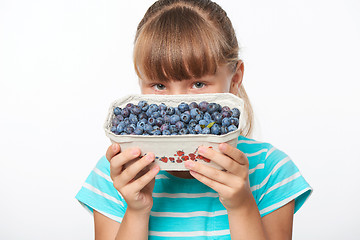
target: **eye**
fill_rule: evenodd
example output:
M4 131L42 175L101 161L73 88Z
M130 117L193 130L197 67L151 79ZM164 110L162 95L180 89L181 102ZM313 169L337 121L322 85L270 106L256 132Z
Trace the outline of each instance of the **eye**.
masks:
M156 84L152 86L156 89L154 90L164 90L166 87L162 84Z
M198 82L194 83L193 87L194 85L194 88L202 88L206 85L205 84L201 82Z

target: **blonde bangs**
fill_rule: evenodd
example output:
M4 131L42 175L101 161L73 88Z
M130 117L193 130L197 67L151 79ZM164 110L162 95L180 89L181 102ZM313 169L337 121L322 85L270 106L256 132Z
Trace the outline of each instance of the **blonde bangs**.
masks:
M146 78L152 80L160 81L192 79L215 74L219 65L226 63L228 56L224 56L223 53L229 53L231 47L227 45L223 36L217 29L198 13L188 7L180 6L176 6L156 14L143 25L139 30L135 40L134 55L134 62L135 70L139 78Z

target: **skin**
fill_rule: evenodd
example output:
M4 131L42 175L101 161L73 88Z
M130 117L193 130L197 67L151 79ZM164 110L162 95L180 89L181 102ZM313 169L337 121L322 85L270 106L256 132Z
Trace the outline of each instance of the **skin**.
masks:
M292 233L294 206L294 201L261 218L254 198L251 192L248 171L249 163L247 157L238 149L222 142L219 146L219 152L206 147L199 147L199 154L210 159L225 168L225 172L190 160L185 162L185 166L191 171L183 172L168 172L175 176L185 178L195 178L219 193L219 199L227 210L230 229L231 239L272 239L283 240L292 238ZM110 163L110 175L114 183L114 187L121 193L128 205L125 215L121 224L104 216L94 210L95 232L95 239L148 239L148 225L150 213L153 203L152 194L156 175L160 169L156 164L149 170L148 165L155 160L154 154L150 153L140 159L140 149L134 148L121 151L121 147L117 144L113 144L106 152L106 156ZM215 75L204 77L200 79L191 79L180 81L157 82L143 77L139 81L142 94L192 94L228 92L236 94L242 82L244 70L244 64L239 60L236 70L232 73L226 65L219 68ZM129 164L124 168L125 163Z

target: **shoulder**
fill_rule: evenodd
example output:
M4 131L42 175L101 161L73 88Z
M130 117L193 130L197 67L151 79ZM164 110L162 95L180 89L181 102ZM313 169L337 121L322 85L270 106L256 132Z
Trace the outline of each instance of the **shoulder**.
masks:
M264 164L264 167L269 167L282 159L283 159L289 156L271 144L267 142L258 141L250 138L247 138L243 136L238 136L237 148L245 154L249 160L250 168L255 164ZM269 159L272 161L265 161Z
M249 173L250 187L256 201L262 217L283 206L290 201L295 199L295 212L300 208L311 193L312 189L306 181L295 164L289 156L284 152L275 147L271 144L266 142L262 142L240 136L238 140L237 148L241 151L245 153L249 161Z

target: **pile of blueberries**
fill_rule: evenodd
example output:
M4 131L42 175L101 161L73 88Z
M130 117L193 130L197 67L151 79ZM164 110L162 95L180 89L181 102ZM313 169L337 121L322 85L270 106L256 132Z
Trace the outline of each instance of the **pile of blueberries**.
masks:
M176 107L167 107L164 103L158 104L150 104L146 101L141 101L137 104L129 103L123 108L115 107L113 111L114 115L111 130L114 134L121 135L174 135L197 134L209 134L222 135L237 129L239 125L240 112L238 108L231 109L227 106L222 106L216 103L210 103L203 101L198 104L195 101L189 104L182 102Z

